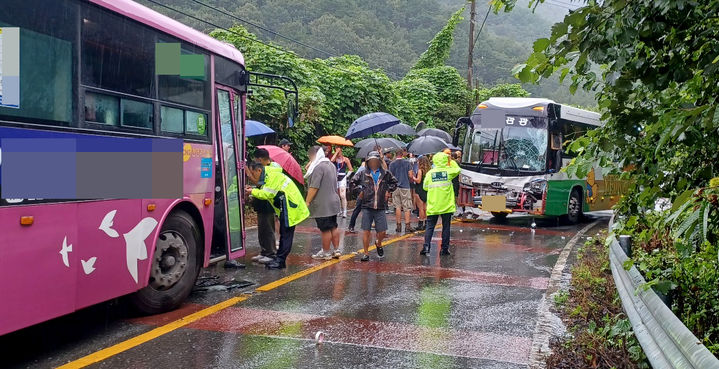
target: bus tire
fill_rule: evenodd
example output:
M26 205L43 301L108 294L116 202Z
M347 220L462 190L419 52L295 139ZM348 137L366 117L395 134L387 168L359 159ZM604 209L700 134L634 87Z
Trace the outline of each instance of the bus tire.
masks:
M509 213L503 212L491 212L491 214L496 221L501 222L505 222L507 218L508 214Z
M146 314L156 314L176 309L191 293L202 265L202 253L200 232L197 225L189 214L181 210L176 210L171 213L164 223L160 232L153 255L152 264L148 285L130 296L131 304L140 312Z
M567 213L564 217L565 223L570 224L578 224L582 217L582 200L581 191L575 188L571 192L567 206Z

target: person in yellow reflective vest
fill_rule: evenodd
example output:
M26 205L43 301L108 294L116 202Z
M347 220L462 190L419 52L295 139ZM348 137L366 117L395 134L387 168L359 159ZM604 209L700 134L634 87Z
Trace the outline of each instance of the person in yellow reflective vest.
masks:
M256 162L248 162L246 172L248 181L259 187L253 188L247 185L245 192L247 196L252 196L257 199L269 201L280 219L280 245L274 261L266 264L268 269L282 269L286 267L285 261L291 250L296 225L309 217L309 211L305 203L304 198L294 182L282 172L281 168L268 167Z
M451 220L453 215L456 210L455 203L455 195L451 180L459 175L460 171L458 164L454 161L444 152L438 152L433 156L432 160L434 164L433 168L427 172L423 183L423 187L427 192L427 202L426 206L427 222L425 232L425 237L421 255L425 255L429 254L431 241L439 217L442 217L442 241L440 255L450 255L449 247Z

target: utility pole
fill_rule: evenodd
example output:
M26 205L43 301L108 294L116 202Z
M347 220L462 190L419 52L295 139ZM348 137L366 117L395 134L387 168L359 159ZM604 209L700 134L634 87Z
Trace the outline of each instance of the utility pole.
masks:
M474 31L476 11L476 0L470 0L471 5L470 8L469 38L468 58L467 77L467 83L470 90L472 89L472 81L473 75L472 71L473 67L473 60L474 38Z

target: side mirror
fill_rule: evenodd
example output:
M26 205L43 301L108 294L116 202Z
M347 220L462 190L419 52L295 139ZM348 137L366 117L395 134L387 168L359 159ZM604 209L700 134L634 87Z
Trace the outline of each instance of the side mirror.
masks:
M550 147L551 145L551 150L561 150L562 148L562 138L561 134L557 133L552 133L551 136Z

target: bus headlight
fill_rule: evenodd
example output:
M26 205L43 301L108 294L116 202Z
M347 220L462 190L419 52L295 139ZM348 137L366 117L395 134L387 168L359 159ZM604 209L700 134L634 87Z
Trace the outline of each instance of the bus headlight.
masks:
M471 187L472 185L472 181L470 177L466 175L462 174L460 174L459 180L461 184L463 184Z

